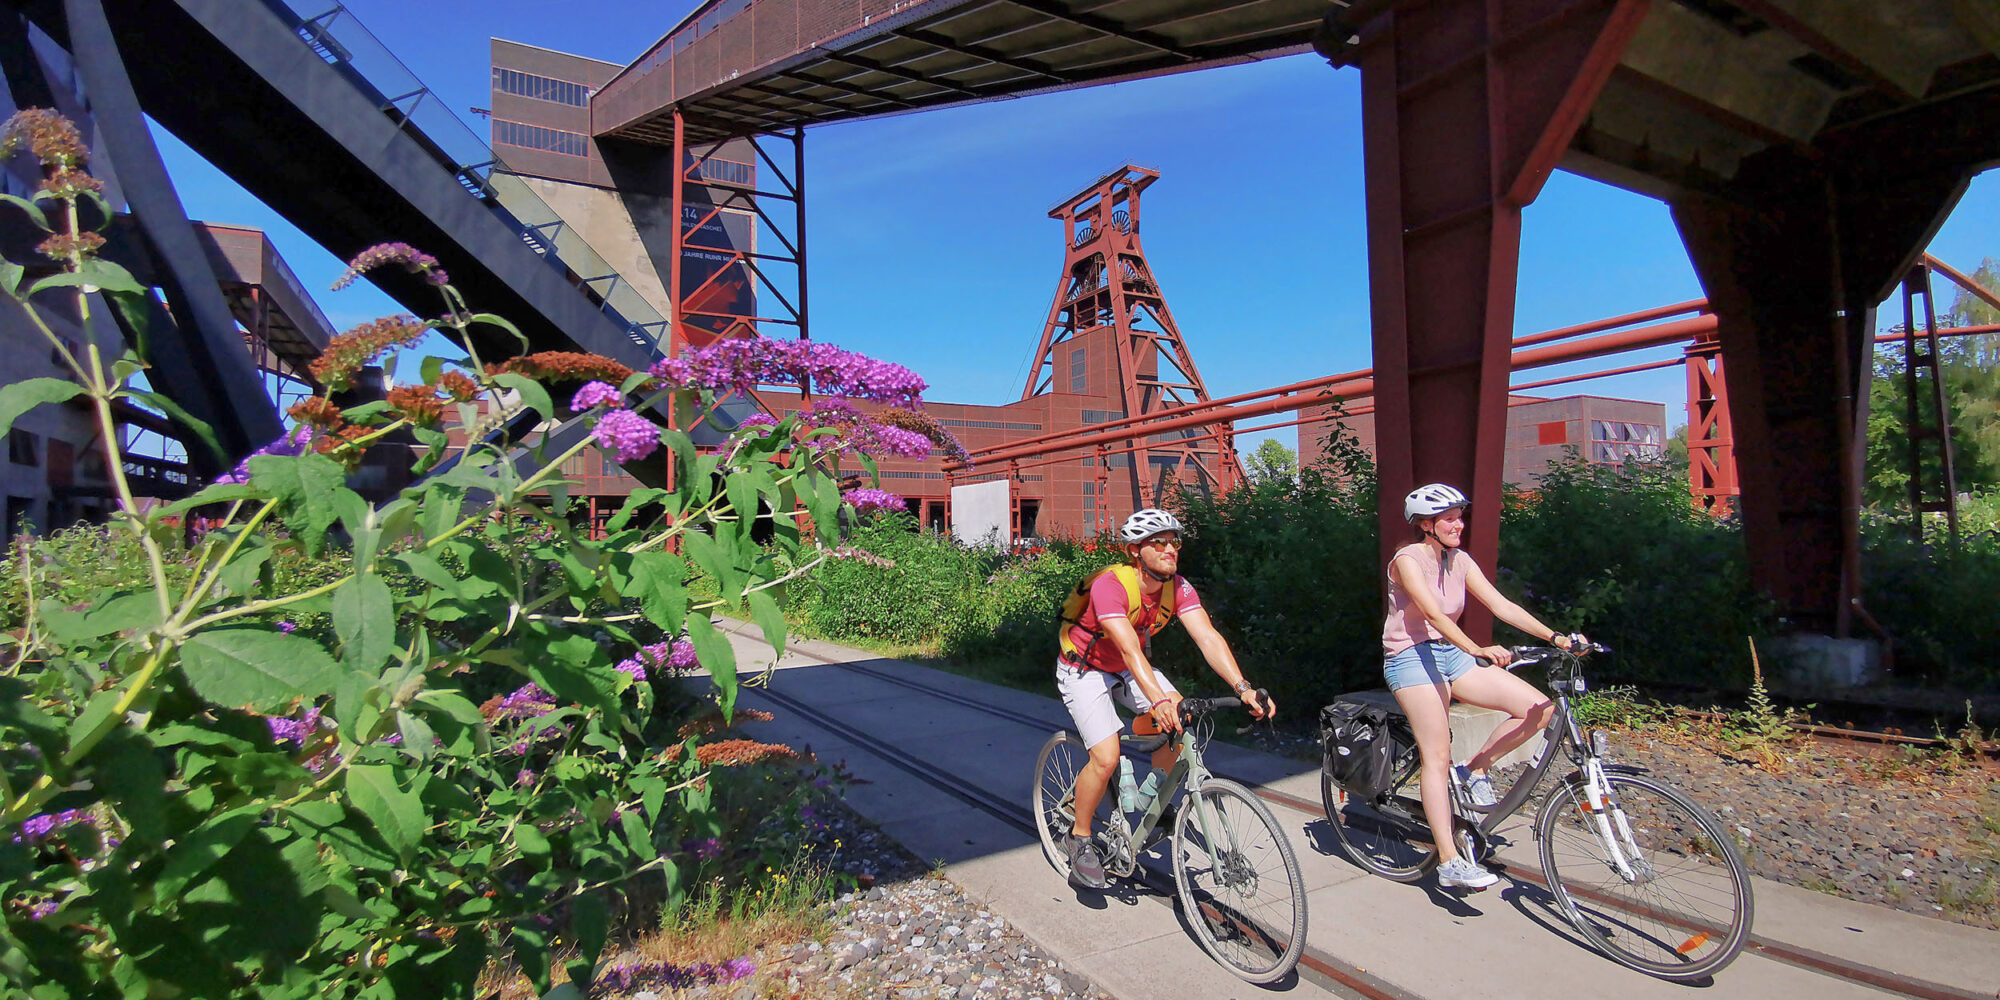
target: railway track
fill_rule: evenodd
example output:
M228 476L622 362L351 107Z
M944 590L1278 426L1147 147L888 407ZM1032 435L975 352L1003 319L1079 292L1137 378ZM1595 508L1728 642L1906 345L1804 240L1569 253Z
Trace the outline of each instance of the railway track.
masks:
M832 734L861 747L914 778L1026 834L1038 836L1025 804L968 782L951 771L901 749L800 700L767 687L756 688L759 695ZM1745 952L1831 977L1917 1000L1996 1000L1994 996L1870 966L1753 932L1745 946ZM1065 720L1002 708L889 671L828 657L793 646L787 652L847 672L903 688L1044 733L1066 726ZM1299 965L1300 975L1336 992L1376 1000L1420 1000L1417 996L1308 944ZM1264 787L1260 783L1216 769L1214 774L1243 784L1269 803L1297 814L1324 817L1321 803ZM1170 873L1141 867L1154 903L1173 911L1174 889ZM1540 872L1523 865L1502 865L1509 876L1547 888ZM727 632L768 647L761 635L738 624L725 622Z

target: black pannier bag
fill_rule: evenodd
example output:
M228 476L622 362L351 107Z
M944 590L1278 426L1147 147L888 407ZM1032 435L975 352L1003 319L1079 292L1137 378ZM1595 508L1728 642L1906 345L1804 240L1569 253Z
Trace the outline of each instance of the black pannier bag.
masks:
M1393 777L1395 741L1390 729L1388 712L1377 706L1358 701L1339 700L1322 708L1320 722L1325 771L1333 781L1352 796L1366 801L1373 800L1387 789Z

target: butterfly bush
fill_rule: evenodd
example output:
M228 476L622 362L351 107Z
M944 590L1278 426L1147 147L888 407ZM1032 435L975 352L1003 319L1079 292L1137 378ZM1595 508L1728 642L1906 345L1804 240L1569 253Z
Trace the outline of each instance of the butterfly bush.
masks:
M857 488L843 492L843 499L852 505L858 513L877 513L887 511L899 511L907 509L904 498L897 494L886 490L871 488Z
M340 282L394 268L436 292L435 307L356 326L328 346L314 372L325 390L287 409L296 426L249 457L229 452L191 423L189 450L226 475L187 498L142 505L120 477L109 531L139 554L83 602L39 599L0 609L10 665L0 676L0 957L0 995L318 1000L471 996L483 969L505 963L544 995L560 987L585 995L611 981L718 984L747 977L749 964L604 968L612 927L654 925L717 859L751 855L776 834L728 817L717 803L735 783L788 774L802 762L788 747L680 728L699 712L655 698L669 676L689 680L704 710L731 725L743 662L710 615L744 606L775 641L787 634L775 593L836 554L842 502L832 461L846 448L914 453L922 431L860 416L861 407L920 408L923 382L906 369L821 345L744 344L657 368L674 384L638 385L625 361L574 352L524 353L513 324L468 302L433 258L404 243L358 253ZM129 381L150 363L135 347L116 357L76 356L44 316L50 307L99 325L106 300L127 310L147 307L143 287L64 220L105 218L73 132L43 113L14 120L0 143L43 158L35 237L13 245L61 250L66 283L0 283L67 373L0 385L0 430L41 404L111 415L134 402L172 413L171 401ZM641 415L749 383L809 384L821 400L808 420L776 420L726 441L720 461ZM666 463L672 488L641 490L606 522L587 524L561 469L593 449ZM40 596L104 571L51 548L19 552L3 571ZM403 361L394 399L346 408L333 397L368 365ZM364 498L362 462L411 461L407 487ZM108 468L123 468L125 441L115 423L97 429ZM435 330L458 357L397 358ZM580 397L589 434L549 434ZM313 559L314 575L279 570L294 553ZM773 497L797 497L804 515L768 509Z

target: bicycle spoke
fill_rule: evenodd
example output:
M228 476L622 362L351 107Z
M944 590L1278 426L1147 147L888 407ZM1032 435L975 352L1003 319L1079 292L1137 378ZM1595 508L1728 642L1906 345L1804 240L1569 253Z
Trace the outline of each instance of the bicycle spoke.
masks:
M1626 836L1615 813L1604 817L1615 832L1608 843L1580 788L1567 786L1557 790L1544 810L1542 855L1544 867L1573 921L1600 948L1624 964L1670 978L1700 978L1732 961L1747 934L1751 911L1747 874L1731 848L1720 840L1720 825L1662 785L1616 774L1611 779ZM1622 857L1626 872L1615 863Z
M1187 919L1215 957L1252 982L1267 982L1285 975L1303 947L1304 901L1297 863L1275 822L1260 810L1248 793L1221 782L1213 782L1202 791L1200 803L1185 803L1175 839L1174 866Z

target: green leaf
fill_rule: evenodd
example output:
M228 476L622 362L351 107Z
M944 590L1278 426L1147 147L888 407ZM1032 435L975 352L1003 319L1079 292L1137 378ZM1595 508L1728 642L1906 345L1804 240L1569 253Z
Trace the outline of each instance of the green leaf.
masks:
M115 805L119 815L131 828L134 834L157 845L168 837L166 813L168 799L166 771L143 734L129 727L119 727L102 740L87 759L93 766L95 783Z
M36 377L0 386L0 434L6 434L19 416L39 405L64 402L84 392L83 386L63 379Z
M639 487L634 490L621 505L615 514L607 521L605 531L614 533L624 529L642 508L648 504L657 502L672 495L670 491L649 487Z
M683 499L683 509L692 506L686 500L692 497L697 486L694 479L698 463L698 455L691 440L683 431L668 429L661 434L661 441L674 452L676 461L676 473L679 494ZM705 479L699 486L705 490L707 486Z
M545 835L531 823L517 823L512 828L512 835L516 845L524 856L532 858L543 858L549 854L551 846Z
M335 631L341 642L341 659L349 667L370 674L378 672L384 662L397 651L395 610L392 595L386 583L378 575L355 576L333 592L332 614Z
M177 515L205 505L261 497L259 491L246 483L215 483L192 495L167 506L158 511L163 515Z
M468 726L478 726L485 722L484 716L470 700L455 691L447 689L428 689L415 696L417 702L439 710L455 721Z
M219 462L226 462L229 456L212 426L191 414L172 399L162 393L133 390L128 390L133 397L159 409L194 434L198 441L206 446Z
M258 628L241 627L210 630L188 639L181 649L181 666L191 686L206 700L219 706L269 713L295 699L329 692L346 673L318 642L304 636Z
M648 550L634 555L631 564L630 589L622 596L638 599L646 618L670 636L679 631L687 611L688 599L683 581L687 575L686 566L678 556Z
M402 564L411 574L440 591L447 598L457 598L460 593L460 581L439 562L427 554L416 552L405 552L394 556L394 561Z
M262 568L272 555L272 550L266 546L260 545L240 550L236 557L217 575L217 582L232 595L243 596L252 593L261 581Z
M500 373L491 377L495 384L515 390L520 394L523 404L534 410L546 420L558 419L553 403L546 389L538 382L526 376L515 373Z
M738 690L736 662L733 648L724 635L718 631L707 617L697 614L687 617L689 638L703 667L707 669L717 689L719 703L725 720L731 718Z
M609 925L609 910L604 900L596 893L586 893L573 898L571 902L571 930L576 946L586 962L594 964L603 949ZM589 979L587 969L586 976L578 985L588 985Z
M47 232L53 232L44 212L38 205L28 199L10 194L0 194L0 202L13 205L26 214L37 227Z
M697 532L691 532L683 536L686 551L696 567L707 573L716 580L721 596L724 600L733 603L741 598L746 582L744 573L736 564L734 537L722 538Z
M460 486L442 483L432 483L425 489L421 505L420 523L424 538L434 539L446 533L459 522L465 489Z
M619 389L621 395L629 395L636 390L654 380L650 372L642 369L634 372L621 382Z
M371 571L379 533L374 524L374 511L372 505L351 490L341 488L334 491L332 498L334 510L349 536L354 557L354 572L365 574Z
M750 592L747 599L753 618L758 624L766 639L775 649L777 655L783 655L787 631L787 625L782 612L768 591L758 590Z
M164 620L157 593L151 589L110 599L85 612L82 623L84 636L90 638L126 631L139 631L154 628Z
M589 636L553 633L536 622L522 639L530 678L561 701L569 701L603 710L608 716L618 713L617 697L624 677L606 662L604 650Z
M838 486L831 477L809 469L796 481L803 484L802 492L809 511L814 520L818 536L822 542L830 545L839 538L838 515L840 500Z
M49 288L70 287L96 288L111 292L142 294L147 292L146 286L138 282L125 268L112 262L100 259L93 259L85 262L79 271L59 273L39 280L29 289L29 298Z
M175 845L166 854L167 862L155 885L156 892L163 898L172 899L195 878L205 873L226 855L254 828L263 809L262 802L229 810L209 819L187 836L177 838Z
M366 816L398 856L407 862L426 831L426 817L419 797L399 787L394 767L376 764L358 764L349 767L346 782L348 800L352 807Z
M420 761L429 761L435 751L435 735L432 729L419 717L409 712L399 710L397 717L398 732L401 736L401 750Z
M419 372L422 382L427 385L435 386L442 376L445 362L444 358L434 355L427 355L421 360Z
M515 337L524 353L531 350L531 344L518 328L513 323L502 317L491 313L475 313L468 317L468 323L490 325L506 331Z
M0 258L0 291L4 291L9 297L19 299L18 292L19 283L25 272L24 266Z
M305 545L308 555L316 555L324 542L326 531L338 517L334 499L337 491L344 490L346 475L341 465L325 455L309 453L297 457L259 456L249 458L248 465L253 486L281 499L285 522Z
M726 489L730 505L737 516L733 531L741 538L748 538L759 512L759 496L751 474L738 473L727 476Z
M166 313L159 303L148 295L138 295L127 293L112 293L105 297L123 320L129 335L132 353L143 362L151 358L152 333L156 317Z

